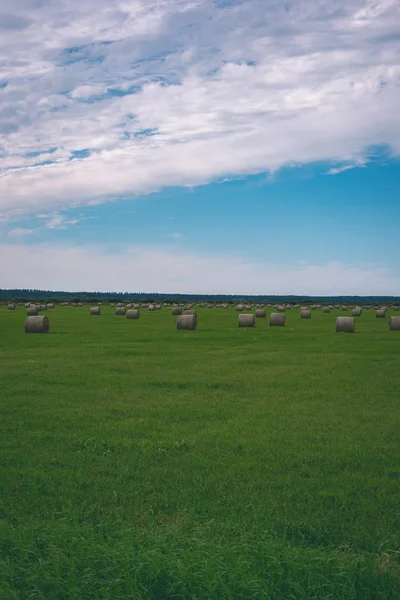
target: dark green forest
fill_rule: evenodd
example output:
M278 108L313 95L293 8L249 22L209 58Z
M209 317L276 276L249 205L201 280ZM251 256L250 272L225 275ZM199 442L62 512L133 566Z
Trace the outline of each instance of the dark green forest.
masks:
M0 301L14 301L21 302L33 300L38 300L58 302L68 301L94 303L99 301L118 302L127 302L131 301L146 302L215 302L235 303L242 301L271 303L282 302L286 303L313 302L338 304L343 303L368 304L385 303L400 303L400 297L392 296L322 296L270 295L251 295L193 294L141 293L135 292L131 293L125 292L89 292L81 291L73 292L30 289L0 289Z

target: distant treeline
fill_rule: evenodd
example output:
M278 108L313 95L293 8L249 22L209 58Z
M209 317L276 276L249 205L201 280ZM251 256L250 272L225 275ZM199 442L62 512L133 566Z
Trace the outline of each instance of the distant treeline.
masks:
M136 301L141 302L214 302L235 303L244 301L267 303L293 303L310 302L340 304L344 303L365 304L400 303L400 297L392 296L323 296L269 295L254 295L190 294L139 293L101 292L72 292L29 289L0 289L0 300L19 301L39 300L56 302L63 301L95 303L99 301L120 302Z

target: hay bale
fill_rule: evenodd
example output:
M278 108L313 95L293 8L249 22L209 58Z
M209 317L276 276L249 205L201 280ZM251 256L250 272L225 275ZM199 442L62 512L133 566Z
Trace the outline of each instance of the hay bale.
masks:
M311 317L311 310L307 309L302 309L300 312L300 318L305 319L310 319Z
M377 311L376 309L376 318L385 318L386 316L386 310L382 309L378 309Z
M155 305L153 304L149 304L148 306L148 310L151 311L155 311Z
M257 309L255 314L256 318L266 318L266 311L263 307L262 309Z
M174 307L173 307L172 311L172 315L174 316L181 315L182 313L182 308L178 306Z
M279 313L280 312L285 312L285 306L281 305L277 305L277 307L276 307Z
M120 302L115 305L119 308L124 306L122 302L121 304Z
M270 318L270 326L284 326L286 318L285 314L279 313L271 313Z
M241 311L245 308L244 307L242 304L238 304L240 305L237 305L236 310L240 312Z
M117 316L124 316L126 315L126 311L125 307L121 306L123 307L116 307L115 314Z
M193 315L197 317L197 311L194 309L185 309L183 312L184 315Z
M324 307L323 312L324 313L330 313L331 310L330 307Z
M126 315L127 319L135 319L135 320L139 319L140 315L139 310L137 309L131 309L127 311Z
M362 313L362 311L361 307L356 307L352 309L352 315L355 317L360 317Z
M156 304L154 308L156 309L154 310L161 310L161 308L162 308L160 304Z
M389 320L389 329L392 330L400 330L400 316L391 316Z
M101 313L100 307L92 307L90 310L90 315L100 315Z
M36 306L30 306L26 311L27 316L37 316L38 314L38 312Z
M54 309L54 305L55 307L54 303L50 303L46 305L46 308L49 309Z
M185 314L177 317L177 329L194 330L196 330L197 326L197 316L195 315L189 315Z
M50 328L49 320L47 316L28 316L25 321L25 333L48 333Z
M8 303L8 310L15 310L15 304L10 303L9 305Z
M343 332L354 333L355 331L355 321L354 317L337 317L336 322L336 332Z
M126 306L127 309L129 309L133 308L132 303L128 303Z
M341 307L342 312L343 311L347 311L347 306L343 305Z
M254 327L255 325L255 318L253 314L245 313L239 315L238 320L238 325L240 328L245 327Z

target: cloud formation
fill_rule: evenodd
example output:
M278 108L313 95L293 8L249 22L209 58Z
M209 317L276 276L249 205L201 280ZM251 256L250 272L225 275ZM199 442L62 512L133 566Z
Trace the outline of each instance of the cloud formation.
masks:
M3 258L2 287L11 288L59 289L69 291L98 291L187 293L260 294L349 295L400 295L400 281L386 269L369 266L362 267L334 262L321 265L313 265L304 263L275 265L267 261L248 261L240 257L221 254L205 255L157 247L132 247L121 253L111 253L101 246L88 246L74 247L50 244L0 244L0 254ZM32 270L32 264L40 265L40 269Z
M370 147L385 144L394 155L400 154L400 115L398 108L400 73L399 30L400 14L397 0L352 0L335 4L326 0L291 0L287 2L258 0L213 1L207 0L84 0L72 4L67 0L21 0L10 15L8 0L0 0L0 213L14 219L43 210L56 211L137 194L145 194L170 185L200 185L220 178L279 169L283 166L318 161L354 164L367 160Z

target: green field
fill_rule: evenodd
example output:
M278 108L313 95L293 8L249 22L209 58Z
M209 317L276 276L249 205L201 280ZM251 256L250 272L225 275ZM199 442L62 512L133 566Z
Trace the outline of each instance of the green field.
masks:
M389 331L387 319L376 319L372 308L356 320L356 334L335 333L335 316L349 313L313 311L311 320L300 320L298 310L287 311L286 327L270 328L267 319L258 319L254 329L238 329L235 309L200 309L196 332L177 331L170 307L153 313L142 310L139 322L115 316L111 307L103 308L101 316L89 316L89 308L60 307L47 311L52 326L49 335L24 335L25 308L9 312L3 305L0 309L0 490L0 595L1 599L226 599L230 598L311 599L400 599L400 331Z

